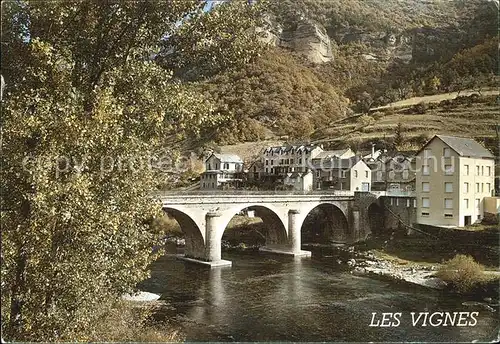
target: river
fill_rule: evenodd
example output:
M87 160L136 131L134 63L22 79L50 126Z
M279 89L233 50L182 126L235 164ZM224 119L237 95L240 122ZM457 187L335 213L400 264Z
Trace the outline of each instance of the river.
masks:
M165 255L152 265L152 276L140 286L143 290L159 294L165 303L156 319L168 321L181 328L187 341L417 341L440 342L489 341L496 337L498 330L498 313L472 307L462 306L463 299L418 286L397 284L363 276L356 276L335 263L333 258L294 258L260 254L256 252L238 252L234 253L223 253L223 258L234 262L231 268L210 269L176 259L175 255ZM413 326L410 312L479 311L476 326L456 327ZM378 318L382 312L401 312L400 325L396 327L370 327L373 312L377 312Z

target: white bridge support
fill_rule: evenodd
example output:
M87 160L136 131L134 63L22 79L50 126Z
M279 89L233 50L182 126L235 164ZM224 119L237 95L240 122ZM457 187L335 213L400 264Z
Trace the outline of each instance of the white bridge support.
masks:
M231 192L233 193L215 192L210 194L201 192L165 194L156 197L161 200L163 209L178 221L186 237L186 243L184 259L213 267L224 266L230 266L231 262L222 260L221 253L221 242L223 234L232 217L244 209L249 208L253 209L269 228L266 238L266 246L261 248L261 251L303 257L311 256L310 252L301 250L301 230L305 219L312 210L321 205L328 204L336 208L335 216L342 217L347 225L342 241L353 242L365 239L370 232L367 222L367 206L377 198L368 193L355 193L334 191L329 193L318 193L298 194L267 192L247 193Z

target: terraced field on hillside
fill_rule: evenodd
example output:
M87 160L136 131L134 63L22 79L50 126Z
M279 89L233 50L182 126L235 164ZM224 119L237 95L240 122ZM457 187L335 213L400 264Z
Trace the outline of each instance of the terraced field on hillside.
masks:
M364 145L372 141L383 138L390 139L394 137L397 126L401 123L403 136L410 150L416 148L435 134L443 134L472 137L483 141L490 146L496 139L495 127L500 124L500 105L494 96L480 98L478 103L468 104L428 104L416 109L418 105L397 109L387 109L367 115L351 118L339 123L334 124L330 127L315 133L313 140L315 142L335 145L339 144Z

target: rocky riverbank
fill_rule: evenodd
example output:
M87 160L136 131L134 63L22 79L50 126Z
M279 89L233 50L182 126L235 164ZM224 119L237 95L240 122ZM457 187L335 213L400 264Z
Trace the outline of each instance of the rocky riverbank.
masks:
M359 253L357 259L352 258L347 261L347 264L353 268L352 272L358 274L374 275L386 277L398 281L402 281L434 289L440 290L446 288L447 283L435 276L437 267L433 265L429 266L420 265L404 266L392 263L392 262L376 258L372 253Z

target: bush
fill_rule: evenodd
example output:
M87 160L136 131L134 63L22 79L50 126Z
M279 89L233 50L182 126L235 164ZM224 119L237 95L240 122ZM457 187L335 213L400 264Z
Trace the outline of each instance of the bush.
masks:
M438 272L437 277L450 284L453 289L460 293L465 293L470 291L479 284L487 280L487 278L484 273L484 266L476 262L473 257L466 255L457 255L453 258L445 262Z
M134 302L122 301L118 301L110 311L97 322L92 332L88 334L87 340L94 342L181 342L183 339L180 333L169 324L159 323L154 322L152 318L156 310L157 305L153 303L134 304Z
M425 114L425 112L429 109L429 105L425 103L422 102L418 104L412 106L412 109L413 113L418 114Z

